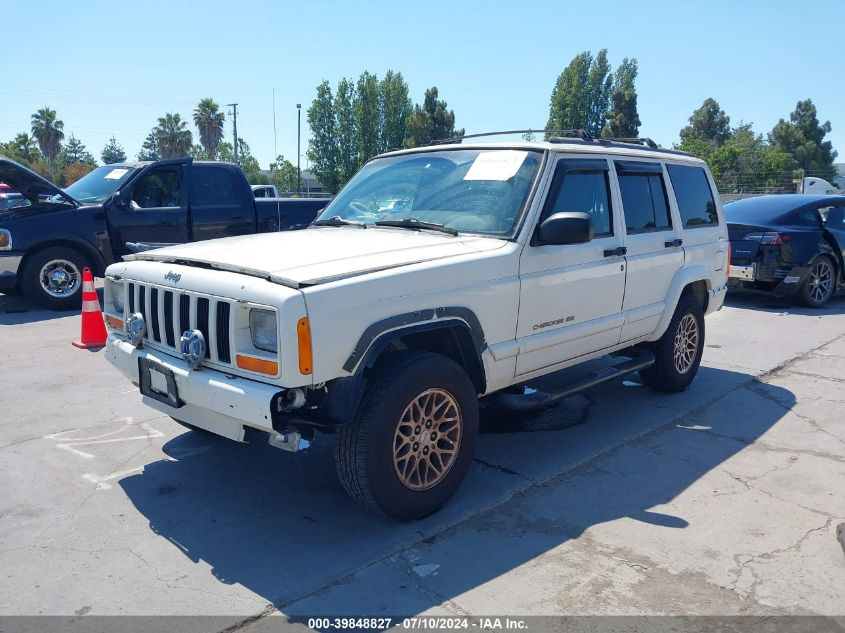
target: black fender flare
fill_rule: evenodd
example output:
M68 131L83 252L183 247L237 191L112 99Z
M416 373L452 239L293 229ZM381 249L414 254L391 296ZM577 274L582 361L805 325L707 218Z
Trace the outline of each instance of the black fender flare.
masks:
M99 249L87 241L72 237L66 236L60 237L48 238L27 246L20 268L21 271L25 270L26 265L33 255L38 252L47 248L56 247L61 247L70 248L79 251L89 259L93 268L92 273L96 276L102 276L107 265L112 262L107 260ZM107 234L104 242L99 235L98 240L103 244L109 244Z
M486 383L482 354L488 347L481 324L474 312L468 308L456 306L449 306L415 311L386 318L371 324L363 333L343 366L344 371L354 374L360 374L366 368L371 366L392 341L410 334L440 329L459 328L465 335L464 339L458 341L464 355L471 351L471 358L466 359L476 364L475 370L479 374L473 378L482 393Z

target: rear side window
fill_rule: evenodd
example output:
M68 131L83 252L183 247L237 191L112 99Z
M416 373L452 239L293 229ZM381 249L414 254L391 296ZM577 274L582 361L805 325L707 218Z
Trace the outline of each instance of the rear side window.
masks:
M599 237L612 235L612 217L608 192L607 169L567 169L564 163L558 169L550 196L551 204L546 207L543 214L543 219L557 212L585 212L591 215L593 224L594 236Z
M658 173L619 173L618 176L626 225L627 234L667 230L671 228L671 222L662 175Z
M206 168L194 166L191 170L191 176L192 186L191 190L193 206L211 206L238 205L238 199L234 181L228 170L214 167Z
M704 226L714 226L718 224L718 218L714 198L704 170L698 167L679 165L666 165L670 177L677 201L680 214L684 228L694 228Z

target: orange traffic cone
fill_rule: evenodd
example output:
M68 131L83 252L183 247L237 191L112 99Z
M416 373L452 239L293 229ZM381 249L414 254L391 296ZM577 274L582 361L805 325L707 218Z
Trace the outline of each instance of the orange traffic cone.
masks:
M81 340L72 342L75 347L85 349L103 347L107 339L107 334L97 294L95 289L93 276L89 268L83 269L82 298Z

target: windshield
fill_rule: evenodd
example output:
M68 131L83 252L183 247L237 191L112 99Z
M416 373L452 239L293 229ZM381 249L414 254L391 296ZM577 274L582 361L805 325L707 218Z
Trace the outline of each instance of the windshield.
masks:
M318 217L319 222L335 218L370 225L380 221L395 221L411 219L444 225L457 231L484 234L499 237L511 237L528 196L542 158L542 152L531 150L494 150L468 149L424 152L376 159L365 165L341 191Z
M101 203L113 193L121 183L125 182L134 171L135 168L106 165L95 169L91 172L65 189L68 194L80 202L94 204Z

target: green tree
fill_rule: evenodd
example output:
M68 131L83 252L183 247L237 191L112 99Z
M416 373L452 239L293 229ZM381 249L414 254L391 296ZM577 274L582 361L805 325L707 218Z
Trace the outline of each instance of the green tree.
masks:
M408 121L413 112L413 105L409 95L409 88L401 73L389 70L379 84L380 122L381 126L380 137L380 151L382 152L392 149L401 148L407 135Z
M584 51L574 57L559 76L553 89L551 97L549 116L546 127L547 130L568 130L587 129L590 109L588 82L592 60L592 54L588 51ZM547 137L552 134L547 133Z
M112 136L104 148L101 153L101 158L104 164L111 164L124 162L126 159L126 154L122 146L118 144L114 136Z
M307 119L312 133L307 152L311 165L311 169L326 190L335 193L338 189L339 181L338 177L337 160L336 131L332 92L329 82L324 80L317 86L317 94L307 112Z
M380 145L379 83L377 77L366 71L358 78L354 104L355 126L355 134L358 153L358 166L362 165L373 156L379 153Z
M638 137L641 122L637 111L637 94L635 86L635 82L638 71L638 63L636 59L624 58L613 74L613 85L610 99L611 107L610 111L605 114L607 121L602 132L604 137L627 138L634 138Z
M278 155L275 162L270 164L271 180L272 182L280 192L291 192L298 191L299 187L297 169L295 165L288 160L282 155Z
M55 168L56 161L61 147L61 143L64 138L64 134L63 130L64 126L63 121L57 119L57 112L46 106L32 115L31 120L31 130L32 134L37 140L41 151L51 168Z
M156 161L162 159L156 143L155 129L149 133L141 147L137 157L139 161Z
M335 160L339 185L345 183L352 177L359 167L355 107L355 84L351 79L343 78L338 84L333 104L335 137Z
M207 157L214 159L219 144L223 137L223 127L225 119L224 113L219 111L219 106L210 98L204 98L198 104L193 113L193 120L199 132L200 139L200 143L204 149Z
M238 137L238 159L237 163L241 168L251 184L266 184L261 182L260 173L260 167L258 161L252 154L249 146L242 137ZM235 162L234 158L233 145L227 141L223 141L218 144L216 160L227 162Z
M429 144L433 141L455 137L464 136L464 129L455 129L455 112L448 109L447 101L438 99L439 94L436 86L426 90L423 104L414 106L414 114L409 117L408 124L408 132L404 143L405 147L415 147Z
M699 108L695 110L689 118L689 125L680 130L681 147L685 149L685 145L694 140L703 141L715 148L720 146L731 137L730 119L713 98L707 98Z
M833 150L831 141L825 141L824 137L831 131L830 121L820 124L817 115L817 109L810 99L797 102L795 110L791 113L789 122L782 119L775 125L769 136L770 143L782 151L792 156L797 166L807 172L824 179L832 180L836 173L834 161L838 154Z
M193 144L189 151L189 156L195 160L203 160L201 161L209 160L208 156L205 150L202 145L197 144Z
M96 166L96 161L92 154L88 152L84 144L72 133L71 133L66 144L62 148L57 159L57 164L62 165L66 165L74 163L83 163Z
M191 131L187 128L187 124L178 113L168 113L163 117L159 117L157 126L153 130L156 146L163 159L188 156L191 148L193 139Z
M590 64L587 80L587 99L588 105L586 127L587 132L597 138L602 132L610 105L613 86L613 77L607 58L607 49L601 49Z
M9 142L0 145L0 152L19 162L30 164L44 160L39 148L37 139L24 132L18 134Z

